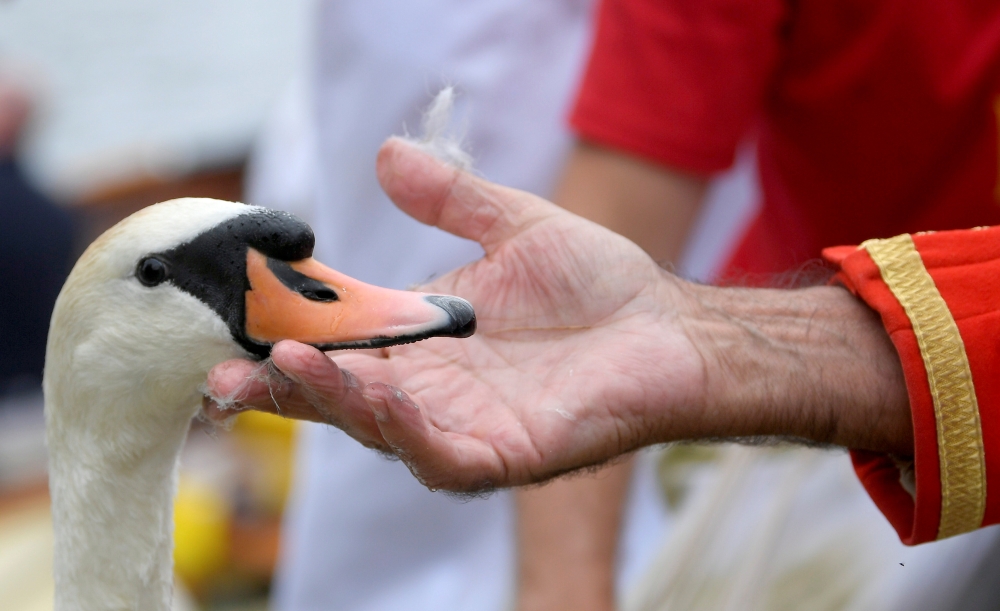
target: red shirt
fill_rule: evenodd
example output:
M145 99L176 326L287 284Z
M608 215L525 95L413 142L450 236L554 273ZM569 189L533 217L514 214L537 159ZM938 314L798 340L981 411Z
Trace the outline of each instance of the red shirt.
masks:
M803 0L792 3L768 0L605 0L600 9L595 46L571 121L581 137L689 171L707 174L730 166L737 143L756 127L764 208L734 258L732 267L751 272L777 272L818 256L822 247L928 229L948 229L1000 223L997 189L997 94L1000 89L1000 3L969 0Z
M902 361L913 414L916 493L911 495L897 459L875 453L853 452L856 470L872 496L906 543L920 543L1000 521L1000 254L1000 228L907 236L910 232L1000 224L997 121L1000 106L1000 3L974 0L605 0L601 7L595 47L571 121L581 137L684 170L707 174L730 166L737 144L755 129L764 205L731 262L730 271L779 272L819 256L821 247L905 234L896 238L826 250L826 259L840 267L839 280L880 313Z

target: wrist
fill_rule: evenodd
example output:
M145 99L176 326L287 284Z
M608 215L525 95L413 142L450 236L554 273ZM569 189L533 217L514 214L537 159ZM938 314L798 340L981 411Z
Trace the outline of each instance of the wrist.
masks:
M691 316L684 321L687 332L704 362L704 408L707 418L705 436L726 437L780 436L906 455L912 454L912 431L906 389L899 358L876 313L843 288L826 286L794 290L736 289L688 285L696 305Z

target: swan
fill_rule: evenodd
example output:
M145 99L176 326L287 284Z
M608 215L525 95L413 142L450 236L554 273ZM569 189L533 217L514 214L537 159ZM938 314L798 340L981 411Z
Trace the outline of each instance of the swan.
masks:
M266 359L274 342L293 338L323 349L382 347L436 336L467 337L475 331L475 315L470 303L454 297L384 289L366 285L326 267L311 257L315 239L309 226L292 215L243 204L206 199L182 199L156 204L128 217L102 235L81 256L60 292L51 320L43 382L55 546L55 611L131 610L168 611L172 594L172 500L175 493L179 455L191 420L201 406L200 388L213 365L234 357Z

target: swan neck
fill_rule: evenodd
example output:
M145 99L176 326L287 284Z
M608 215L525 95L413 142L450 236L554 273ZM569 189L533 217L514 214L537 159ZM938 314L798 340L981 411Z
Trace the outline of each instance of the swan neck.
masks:
M57 444L50 443L50 484L55 535L54 575L56 589L55 611L105 611L118 610L168 611L171 607L173 584L172 556L173 548L173 499L176 491L179 457L189 422L185 421L167 430L150 446L127 451L120 445L103 444L84 435L76 439L63 439Z

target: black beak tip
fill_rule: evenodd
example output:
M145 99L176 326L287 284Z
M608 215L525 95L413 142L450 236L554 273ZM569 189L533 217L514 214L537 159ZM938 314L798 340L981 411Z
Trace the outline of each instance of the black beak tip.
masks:
M430 295L425 297L426 301L442 309L448 314L450 325L435 335L460 338L465 338L474 334L477 325L475 312L471 304L467 301L457 297L442 295Z

